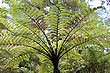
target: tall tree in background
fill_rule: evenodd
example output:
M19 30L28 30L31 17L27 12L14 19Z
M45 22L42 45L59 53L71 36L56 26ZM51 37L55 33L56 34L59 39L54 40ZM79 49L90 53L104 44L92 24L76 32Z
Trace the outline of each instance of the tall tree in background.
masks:
M4 15L10 14L11 16L6 17L0 16L0 23L2 23L7 31L5 33L1 33L0 42L0 46L3 52L4 49L8 49L8 50L4 52L10 52L9 49L20 48L30 51L30 53L34 51L44 56L50 60L54 66L53 73L60 73L60 71L58 68L59 63L61 58L73 49L77 49L81 54L82 49L86 49L87 46L96 46L97 44L97 49L102 47L105 42L109 41L107 37L109 36L107 27L102 25L103 24L98 23L98 17L96 13L93 11L97 9L98 8L94 8L92 9L88 8L85 2L77 0L70 0L72 1L64 0L16 0L7 0L3 2L5 2L10 5L10 8L6 9L4 9L4 11L6 10L7 12L8 13L2 12L3 16ZM10 53L10 56L8 53L8 57L9 55L11 59L12 60L8 59L10 61L6 61L7 63L4 68L6 68L16 56L15 55Z

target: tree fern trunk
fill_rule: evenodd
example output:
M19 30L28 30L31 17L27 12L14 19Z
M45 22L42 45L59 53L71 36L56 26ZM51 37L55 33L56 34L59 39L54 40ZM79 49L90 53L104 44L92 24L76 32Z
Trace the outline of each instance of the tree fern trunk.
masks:
M52 60L53 66L54 66L53 73L60 73L60 69L59 71L58 66L59 61L57 56L54 56Z
M54 69L53 73L60 73L60 70L58 70L58 64L56 64L58 63L54 64Z

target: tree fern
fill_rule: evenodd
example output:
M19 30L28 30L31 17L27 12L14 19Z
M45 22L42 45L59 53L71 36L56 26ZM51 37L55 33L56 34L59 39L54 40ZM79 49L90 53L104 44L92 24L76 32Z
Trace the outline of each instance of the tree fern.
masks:
M9 18L0 17L0 23L2 23L6 28L7 32L4 34L5 33L1 33L0 44L2 48L6 49L10 48L12 49L20 47L21 48L22 46L23 50L28 49L32 50L41 54L49 59L52 63L54 67L54 73L60 73L60 71L58 69L58 65L61 58L70 51L74 48L82 49L86 49L84 48L89 45L97 45L102 46L99 44L104 43L100 41L106 41L104 42L108 41L103 39L107 38L108 34L106 33L108 32L106 27L102 26L99 27L98 21L97 18L98 18L96 13L93 11L101 7L92 9L88 8L85 3L81 2L78 0L74 0L75 1L73 2L78 4L73 7L74 8L69 8L71 4L66 6L67 2L69 2L69 1L64 0L55 0L52 2L49 0L45 1L45 0L32 0L30 1L26 0L22 0L14 1L16 0L11 0L7 2L11 4L11 5L9 9L10 10L8 13L13 16ZM17 53L17 55L14 55L8 63L9 64L12 62L13 58L23 56L22 58L27 57L29 55L24 56L23 55L25 53L19 52L23 54L21 55L22 54ZM50 7L49 11L47 11L43 8L47 7L48 6ZM9 66L6 63L5 67ZM73 1L73 0L70 1L70 2ZM5 14L6 16L8 15L6 14ZM81 6L82 4L82 8Z

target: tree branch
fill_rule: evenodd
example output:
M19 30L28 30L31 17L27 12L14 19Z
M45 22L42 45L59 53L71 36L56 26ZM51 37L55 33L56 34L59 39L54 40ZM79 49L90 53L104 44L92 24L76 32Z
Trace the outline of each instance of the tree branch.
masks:
M0 44L1 45L5 45L6 47L6 45L19 46L24 46L32 48L40 52L49 57L50 57L47 53L43 51L32 46L27 45L23 44L18 44L12 43L14 44L8 43L4 43Z
M20 34L16 34L16 33L12 31L7 28L7 30L11 32L12 33L14 33L11 35L18 36L23 37L23 38L31 40L36 43L44 49L42 50L45 50L49 56L50 58L51 56L47 50L38 42L37 41L32 39L28 37L22 36Z
M60 60L60 58L71 50L75 47L88 42L89 41L90 41L101 36L100 34L99 36L97 36L93 38L92 37L87 39L85 39L85 41L75 45L62 54L59 58ZM66 49L67 49L67 48L66 47Z
M41 37L37 35L39 34L37 34L31 29L25 25L21 24L28 29L33 33L40 39L37 39L41 42L43 42L41 43L45 45L45 48L46 46L48 51L49 48L45 42L40 38ZM13 32L7 28L7 30L15 34L14 32ZM11 19L15 21L17 20ZM19 23L18 21L17 23ZM23 36L22 35L22 37L23 37ZM27 36L27 38L28 38L28 37ZM39 42L38 43L39 45ZM46 51L46 50L45 49L45 51ZM51 51L50 52L51 54Z
M40 26L35 20L36 19L34 19L27 14L30 18L31 20L37 24L39 29L41 30L47 41L50 47L51 52L52 50L51 54L53 55L54 53L53 48L50 41L45 33Z
M59 56L63 46L65 42L69 36L70 34L73 30L75 28L78 26L81 26L78 24L82 22L81 21L87 16L85 16L74 26L73 27L69 32L63 42L59 51L58 56ZM77 29L76 33L78 31ZM73 34L74 34L74 33L73 32Z
M60 50L58 55L62 54L60 53L63 52L63 50L67 45L67 43L69 40L72 41L75 37L71 40L69 39L73 36L71 35L74 35L77 31L83 27L83 26L77 30L72 34L71 34L65 42L67 42L62 45L62 47L63 49ZM64 47L63 48L63 46L64 46Z
M59 13L58 11L57 18L58 18L57 21L56 34L56 45L55 54L57 55L58 43L59 40L58 35L59 30L58 29L59 25L58 27L60 19L59 18ZM58 9L60 12L60 8L57 6L56 6Z

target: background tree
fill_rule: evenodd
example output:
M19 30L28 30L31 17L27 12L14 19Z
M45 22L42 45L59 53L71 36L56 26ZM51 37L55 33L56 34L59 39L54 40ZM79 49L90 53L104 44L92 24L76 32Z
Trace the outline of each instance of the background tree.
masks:
M49 59L46 62L46 67L51 69L51 66L49 66L48 63L51 65L53 64L53 72L56 73L60 73L60 70L62 70L61 68L59 71L58 67L59 65L59 68L64 67L60 66L63 60L65 60L65 56L67 56L67 59L72 60L68 58L68 55L70 55L69 58L72 54L72 51L77 50L80 55L82 50L87 50L87 46L95 46L99 47L96 49L102 49L105 44L101 44L107 42L107 46L109 44L108 41L109 32L108 34L108 28L100 23L98 23L98 17L96 13L93 11L97 9L98 8L89 9L84 1L74 0L69 1L65 0L38 0L17 0L19 1L11 0L7 0L4 2L6 2L10 5L10 9L6 9L7 13L2 12L2 14L6 15L10 13L11 17L3 18L5 17L0 17L0 23L5 26L7 31L5 33L1 33L0 43L1 49L2 50L1 54L3 54L3 52L7 53L6 57L1 56L1 60L3 65L1 65L1 68L3 68L3 71L9 69L7 70L12 70L13 68L17 68L21 67L20 64L23 60L23 63L29 61L31 57L32 56L28 54L37 53L41 55ZM78 66L79 64L78 64L75 70L74 71L78 72L78 69L81 69L83 65L82 66ZM41 62L42 63L41 66L43 66L39 69L39 73L41 68L45 66L45 63ZM76 5L72 5L70 2L74 3ZM35 57L37 58L41 58L42 56L38 56L40 57ZM46 58L42 58L42 60L40 59L41 61ZM76 62L79 60L74 60ZM40 63L37 59L38 63ZM79 63L83 62L85 61L82 61Z

